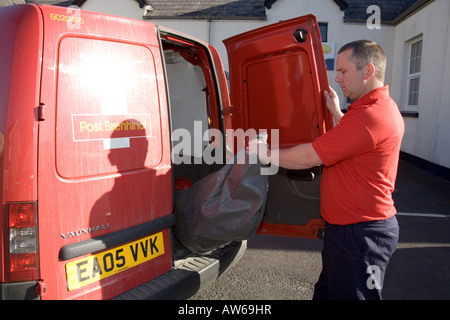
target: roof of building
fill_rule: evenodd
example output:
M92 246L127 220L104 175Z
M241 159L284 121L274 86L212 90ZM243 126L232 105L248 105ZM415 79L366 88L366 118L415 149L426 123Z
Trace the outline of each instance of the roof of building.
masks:
M262 20L266 19L266 8L270 9L277 0L135 0L138 5L142 8L148 5L145 17L151 19L245 19L257 19ZM376 5L380 8L381 22L394 24L433 0L333 0L344 13L344 22L365 22L372 14L372 12L367 12L368 7L372 5ZM49 0L0 0L0 6L24 3L30 3L54 5L68 6L72 4L80 6L88 0L59 1ZM284 1L280 0L278 4L282 5Z
M395 23L404 16L414 11L434 0L394 0L396 1L388 0L339 0L335 1L344 11L344 22L365 22L373 13L373 11L366 12L370 6L375 5L380 8L381 21L384 23Z
M27 2L24 0L0 0L0 7L4 6L8 6L18 4L23 4Z
M201 1L197 0L153 0L149 2L154 9L146 14L146 17L151 18L161 18L204 19L266 19L265 2L264 0L205 0ZM274 1L269 1L267 5L271 5Z
M40 0L0 0L0 7L5 6L13 5L30 3L33 4L56 5L63 6L69 6L75 2L77 1L68 1Z
M265 4L269 9L276 0L135 0L139 7L143 8L148 5L150 10L146 10L146 17L160 19L164 18L199 19L266 19ZM68 6L73 4L81 7L87 0L62 1L48 0L0 0L0 6L4 6L16 4L30 3L50 5Z

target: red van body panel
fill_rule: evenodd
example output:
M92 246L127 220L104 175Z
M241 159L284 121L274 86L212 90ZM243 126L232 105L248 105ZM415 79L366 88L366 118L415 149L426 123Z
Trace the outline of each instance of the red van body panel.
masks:
M155 239L147 239L113 251L92 261L83 260L84 255L74 257L69 253L67 259L60 256L60 250L68 245L115 232L158 219L172 214L172 185L168 109L159 43L154 25L140 21L86 12L75 22L62 21L67 11L54 7L41 7L44 24L44 47L41 96L40 102L45 106L45 119L39 123L39 189L38 193L40 234L41 276L47 288L44 298L61 299L81 297L85 299L100 298L107 299L137 286L171 269L172 265L171 247L168 226L155 236L161 242L153 247ZM126 256L127 252L139 256L155 254L151 260L131 267L129 263L133 256ZM112 275L91 283L91 279L107 271ZM75 261L80 261L81 266L74 265L74 271L67 266ZM94 270L98 261L103 271ZM70 277L69 272L78 272L78 276Z
M36 120L39 103L41 65L43 37L42 30L43 22L38 8L27 6L19 8L4 8L0 13L0 27L5 36L0 53L0 91L0 112L2 116L0 120L0 198L2 204L20 201L37 201L37 190L38 124ZM0 219L0 243L2 248L6 245L4 230L5 219ZM0 266L0 281L5 281L5 265L3 262ZM6 259L5 253L2 249L2 261Z

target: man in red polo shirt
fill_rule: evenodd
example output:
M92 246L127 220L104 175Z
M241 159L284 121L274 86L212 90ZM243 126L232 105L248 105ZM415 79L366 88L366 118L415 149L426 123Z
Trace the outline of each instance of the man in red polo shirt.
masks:
M384 77L386 62L385 54L379 45L371 41L362 40L350 43L341 48L337 56L336 69L338 73L335 80L343 90L344 96L354 101L349 107L345 115L341 112L337 95L330 87L325 93L326 104L337 124L334 128L311 143L298 145L289 149L279 150L279 166L289 169L304 169L323 164L323 174L321 184L321 211L326 223L322 256L323 268L315 288L314 299L381 299L381 291L386 267L398 241L399 229L395 215L396 211L392 198L398 165L400 146L404 130L404 122L394 101L390 98L388 86L384 86Z

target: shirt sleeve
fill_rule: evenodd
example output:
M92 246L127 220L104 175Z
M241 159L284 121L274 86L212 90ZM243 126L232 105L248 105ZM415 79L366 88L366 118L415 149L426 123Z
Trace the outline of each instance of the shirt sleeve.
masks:
M341 120L340 124L315 140L312 144L314 149L322 161L327 166L331 166L345 159L352 158L370 151L375 148L374 140L368 128L357 118L344 116Z

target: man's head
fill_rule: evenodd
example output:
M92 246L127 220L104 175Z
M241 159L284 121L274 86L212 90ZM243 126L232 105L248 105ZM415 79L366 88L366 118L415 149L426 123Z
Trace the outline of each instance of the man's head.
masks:
M359 99L363 95L379 87L383 86L386 66L386 57L382 48L376 42L365 40L358 40L344 45L338 52L336 68L338 72L335 81L339 83L346 97L355 100Z

